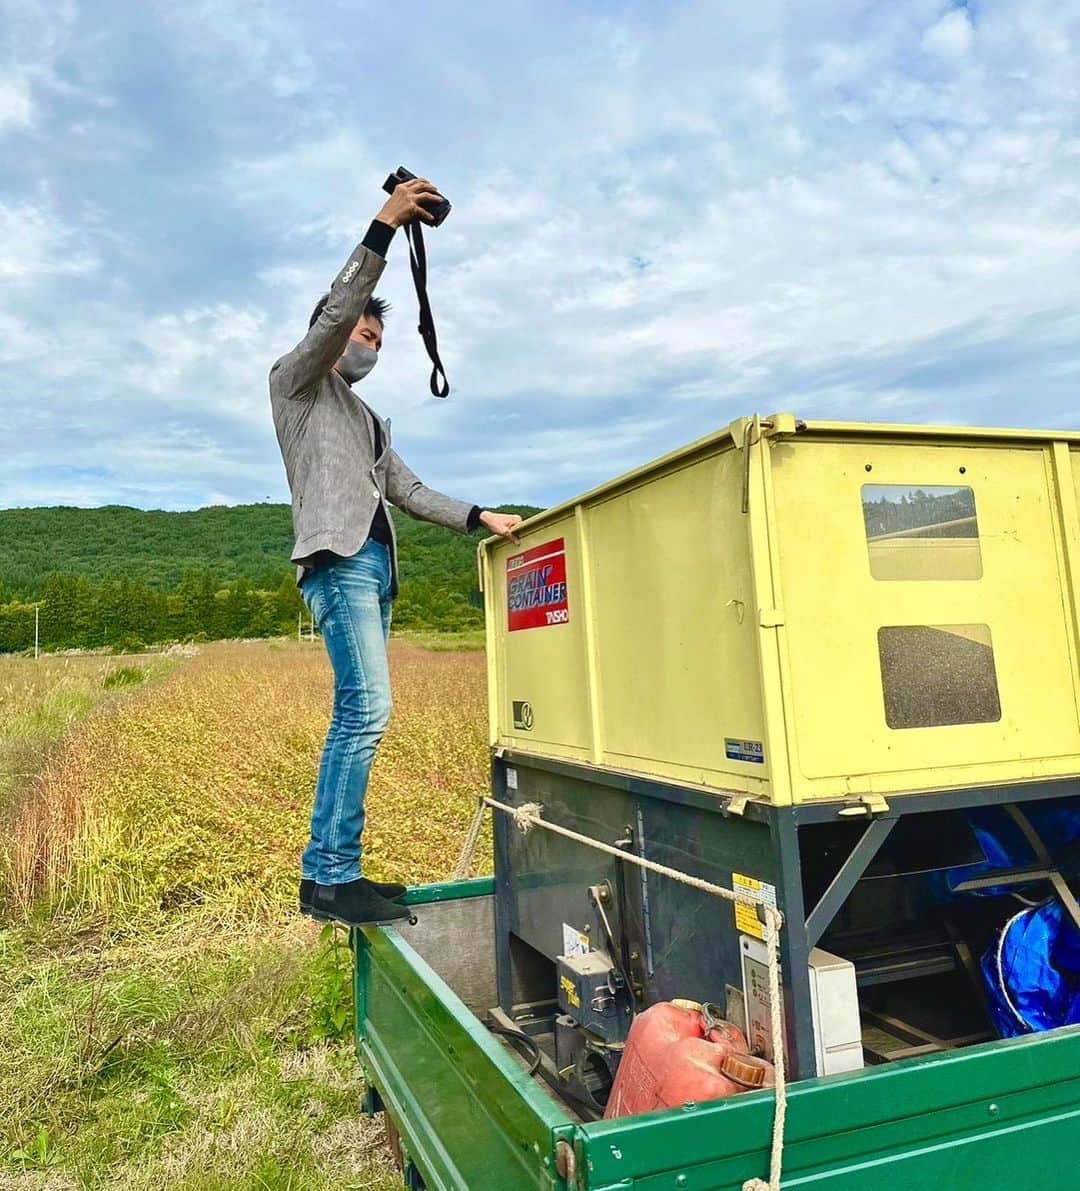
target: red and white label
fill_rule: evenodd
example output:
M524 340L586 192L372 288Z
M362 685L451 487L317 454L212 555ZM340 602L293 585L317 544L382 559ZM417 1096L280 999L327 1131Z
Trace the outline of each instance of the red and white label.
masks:
M507 591L508 629L512 631L569 623L564 539L560 538L532 548L507 560Z

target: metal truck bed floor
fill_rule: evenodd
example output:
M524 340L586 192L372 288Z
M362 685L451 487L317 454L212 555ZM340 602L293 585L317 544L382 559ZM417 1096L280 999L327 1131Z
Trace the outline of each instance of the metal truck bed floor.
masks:
M402 928L402 938L446 983L471 1013L484 1025L488 1025L492 1007L497 1003L495 953L492 944L494 928L494 897L491 893L472 897L430 901L426 903L415 927ZM561 1098L540 1074L529 1074L528 1065L511 1043L493 1033L492 1038L513 1063L576 1124L584 1119L573 1106ZM542 1045L548 1038L544 1036L537 1040ZM553 1061L545 1048L545 1058Z
M409 1187L439 1191L739 1191L745 1180L766 1173L773 1107L771 1093L750 1093L732 1100L621 1120L576 1124L496 1041L444 979L444 972L484 1009L482 981L491 979L484 943L492 881L480 880L414 890L409 900L423 906L419 927L356 932L357 1049L368 1081L370 1110L385 1106L401 1132ZM890 1063L851 1075L801 1081L789 1089L784 1186L802 1191L865 1191L872 1180L887 1179L892 1191L921 1191L933 1185L963 1191L1042 1191L1050 1178L1067 1187L1080 1158L1080 1028Z

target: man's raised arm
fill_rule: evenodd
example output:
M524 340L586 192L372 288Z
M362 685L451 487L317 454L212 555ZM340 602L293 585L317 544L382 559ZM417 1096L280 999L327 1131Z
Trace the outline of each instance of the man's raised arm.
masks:
M332 284L327 301L304 337L297 346L274 364L270 376L271 390L291 398L303 395L331 370L344 351L351 333L361 316L386 264L386 257L369 246L379 222L374 221L363 241L354 251ZM384 253L394 229L386 226Z
M361 317L386 264L386 256L394 231L405 223L418 218L430 223L433 219L422 203L438 195L435 187L425 179L414 179L396 187L333 283L324 306L299 344L274 364L270 374L271 391L292 398L302 396L332 369L344 351L352 331Z

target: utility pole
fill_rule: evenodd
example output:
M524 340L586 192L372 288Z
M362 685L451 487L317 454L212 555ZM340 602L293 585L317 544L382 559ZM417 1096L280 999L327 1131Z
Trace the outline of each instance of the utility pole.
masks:
M34 656L36 661L39 657L39 649L40 635L39 622L40 604L35 604L35 619L34 642Z

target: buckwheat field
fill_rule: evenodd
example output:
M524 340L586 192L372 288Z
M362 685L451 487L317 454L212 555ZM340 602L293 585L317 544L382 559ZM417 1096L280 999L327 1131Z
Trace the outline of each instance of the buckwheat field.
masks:
M330 712L332 675L319 641L209 644L150 657L0 658L0 1188L390 1188L394 1186L379 1126L358 1114L361 1086L350 1044L351 1006L349 951L345 935L298 917L295 906L299 854L304 844L319 755ZM364 869L372 877L416 883L450 876L487 775L484 661L479 652L446 652L395 640L391 648L395 713L371 775ZM490 839L484 834L474 871L490 871Z

